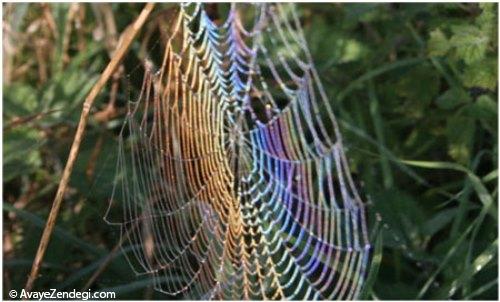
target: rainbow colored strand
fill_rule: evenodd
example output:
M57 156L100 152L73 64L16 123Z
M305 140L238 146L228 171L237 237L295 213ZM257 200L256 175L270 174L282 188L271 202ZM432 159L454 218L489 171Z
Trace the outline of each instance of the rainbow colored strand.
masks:
M175 297L199 299L355 299L359 294L365 277L370 248L365 218L365 209L351 178L337 123L314 66L294 6L288 4L244 6L232 4L225 22L221 24L211 20L202 4L182 5L157 73L151 62L146 63L143 85L138 100L130 103L129 110L120 138L116 183L106 220L121 227L122 241L132 249L127 256L135 272L154 275L157 290ZM250 23L244 17L251 8L256 14Z

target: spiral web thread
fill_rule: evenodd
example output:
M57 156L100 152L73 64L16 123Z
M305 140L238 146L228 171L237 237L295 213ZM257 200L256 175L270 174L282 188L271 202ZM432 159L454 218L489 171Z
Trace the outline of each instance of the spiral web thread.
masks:
M133 248L127 257L136 273L154 275L156 289L173 297L200 299L352 299L358 296L364 281L370 248L365 218L365 209L351 178L337 123L314 66L293 4L231 5L225 21L217 23L211 20L203 4L181 5L159 69L153 72L152 63L146 63L142 89L137 100L131 103L120 137L116 182L106 221L120 226L123 242Z

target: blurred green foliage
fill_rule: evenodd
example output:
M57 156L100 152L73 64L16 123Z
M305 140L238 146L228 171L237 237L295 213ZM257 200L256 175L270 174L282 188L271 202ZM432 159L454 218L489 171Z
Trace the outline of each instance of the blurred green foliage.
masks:
M298 4L312 54L340 122L353 172L369 202L374 256L363 296L367 299L497 299L498 275L497 203L498 193L498 76L497 3L476 4L371 4ZM84 98L109 60L102 6L86 3L73 12L70 4L4 4L4 44L3 123L4 298L9 290L23 287L67 156ZM90 122L62 209L36 288L80 289L100 266L119 240L119 232L102 221L113 183L117 132L123 117L120 113L102 121L96 116L105 109L111 96L109 86L99 97ZM126 247L117 254L91 287L96 290L113 289L120 298L162 298L162 294L151 291L152 280L134 274L123 255L129 251ZM133 45L124 65L126 76L120 77L116 108L124 107L128 90L133 90L141 75L137 68L140 63L143 35ZM119 33L140 13L141 5L115 3L108 6L114 16ZM159 5L151 19L157 20L171 6ZM146 44L146 48L155 51L155 44Z

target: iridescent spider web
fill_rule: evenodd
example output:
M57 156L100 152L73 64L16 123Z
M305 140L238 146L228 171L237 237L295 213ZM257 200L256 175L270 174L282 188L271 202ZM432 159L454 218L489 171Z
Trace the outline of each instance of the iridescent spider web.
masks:
M356 299L363 285L370 250L365 217L365 209L351 178L336 120L315 68L293 5L285 4L232 5L224 22L212 21L203 4L182 5L157 72L152 63L146 63L142 89L137 100L130 102L126 119L120 135L116 182L106 220L121 227L122 241L133 248L128 258L135 273L154 275L156 289L173 297L202 299ZM255 12L253 18L246 17L251 10ZM111 215L110 211L119 211L119 215Z

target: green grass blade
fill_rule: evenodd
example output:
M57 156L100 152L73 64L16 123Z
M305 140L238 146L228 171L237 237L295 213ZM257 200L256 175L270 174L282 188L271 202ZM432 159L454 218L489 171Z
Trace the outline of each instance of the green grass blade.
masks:
M362 83L381 75L389 71L408 66L417 64L423 62L427 60L427 58L422 58L419 57L415 58L404 59L381 66L366 73L357 79L353 81L343 90L338 93L337 98L338 103L341 103L345 98L348 95L354 90L360 87Z
M374 254L373 255L368 275L360 295L360 300L367 300L376 280L380 266L382 261L383 251L383 229L381 229L379 233L375 242Z
M383 119L381 117L379 106L379 101L375 89L373 82L370 79L369 84L370 112L372 116L376 136L379 143L380 143L378 148L381 156L381 166L384 182L384 188L391 188L393 185L393 177L388 160L380 146L386 145L385 144Z
M431 187L425 179L421 177L406 165L400 163L399 159L389 150L385 146L381 144L376 140L374 139L363 130L341 119L340 118L339 122L343 128L351 132L375 146L392 162L394 162L401 170L420 184ZM380 157L380 154L374 154L374 156Z
M8 268L12 268L23 267L29 268L33 265L33 260L31 259L12 259L8 260L3 261L3 267L4 269ZM44 262L42 265L43 268L51 269L55 270L68 271L69 269L68 267L63 265L51 262Z
M423 168L434 169L449 169L458 171L462 172L466 174L470 180L480 200L494 219L498 222L498 215L497 210L494 204L494 200L493 198L484 185L479 177L474 174L473 172L461 165L455 163L445 162L435 162L423 161L401 160L402 163L409 165Z
M418 300L422 299L438 275L444 268L448 263L448 262L456 251L459 245L462 243L473 228L474 224L471 224L467 229L455 242L451 248L445 256L438 267L433 273L424 285L418 294L416 298Z
M443 297L440 297L440 299L447 299L454 295L457 290L468 282L470 282L471 278L480 271L497 255L498 251L498 238L492 244L483 251L480 255L476 257L471 266L465 269L461 275L455 280L443 291L444 295Z
M60 289L66 288L75 283L79 281L86 276L89 275L99 268L103 262L107 259L108 255L102 257L86 266L82 267L72 274L61 283L59 284L57 288ZM121 249L114 255L113 254L113 259L115 259L123 254L133 250L133 247L129 246Z
M105 252L103 250L96 247L91 244L86 242L63 229L57 226L56 225L53 235L63 241L74 245L82 250L90 253L96 255L101 255ZM7 203L3 203L3 210L9 212L13 212L21 218L42 229L45 227L45 220L36 215L25 210L15 208L15 207Z
M491 281L480 287L473 292L463 298L463 300L470 300L479 295L485 292L497 284L498 284L498 278L495 278L495 279Z

